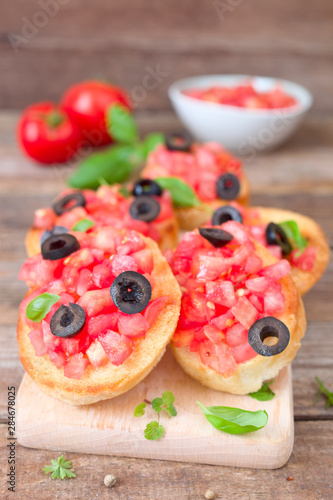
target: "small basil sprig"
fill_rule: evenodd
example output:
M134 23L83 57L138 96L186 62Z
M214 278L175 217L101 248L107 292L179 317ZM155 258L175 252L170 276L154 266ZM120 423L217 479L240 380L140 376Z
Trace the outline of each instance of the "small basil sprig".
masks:
M158 421L152 421L148 423L144 431L144 435L147 440L157 440L164 436L165 431L164 427L160 423L160 414L162 410L168 413L171 417L175 417L178 414L173 404L175 401L175 397L171 391L164 391L161 397L154 398L151 402L147 400L144 402L137 405L134 411L134 417L140 417L144 415L147 404L151 405L152 409L157 413Z
M42 321L47 315L50 311L53 305L59 301L60 296L55 294L49 293L43 293L31 301L28 305L26 309L26 317L30 320L37 323Z
M95 222L91 220L87 219L82 219L79 221L74 225L72 230L74 231L85 232L89 229L95 225Z
M118 143L110 146L102 151L97 152L82 160L77 168L68 180L68 184L72 187L82 189L97 189L101 183L101 179L108 184L122 183L126 181L135 170L138 167L146 160L148 154L160 143L164 142L164 135L156 133L147 135L142 142L140 142L136 123L131 113L121 105L117 104L107 108L105 117L109 133Z
M264 427L268 421L268 415L265 410L261 410L254 412L237 408L218 406L206 407L197 401L196 403L198 404L209 422L217 429L230 434L242 434L256 431Z
M317 383L319 388L318 389L317 395L315 399L315 403L319 398L321 394L322 395L326 398L326 409L330 408L333 404L333 392L331 392L326 388L324 384L319 377L315 377L315 379Z
M298 225L296 221L292 220L290 220L277 224L282 228L293 247L302 251L306 248L307 244L307 240L303 237L301 233Z
M269 386L275 381L271 379L271 381L263 383L262 387L257 391L255 392L249 393L249 396L259 401L268 401L274 398L275 394L271 389Z
M174 205L180 207L193 207L197 206L201 204L201 202L198 198L193 190L190 186L180 179L176 177L158 177L153 180L156 182L164 189L170 191L172 199Z

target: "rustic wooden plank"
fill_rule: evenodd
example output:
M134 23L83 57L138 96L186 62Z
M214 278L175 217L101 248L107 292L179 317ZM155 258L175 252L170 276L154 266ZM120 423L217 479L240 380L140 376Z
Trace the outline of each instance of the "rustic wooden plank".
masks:
M3 77L0 83L1 106L19 108L35 100L58 99L60 93L71 83L87 78L104 77L123 85L131 92L136 86L142 86L147 66L154 68L158 65L168 76L138 104L143 109L166 109L170 107L166 94L167 87L172 81L187 75L216 72L237 73L264 74L293 79L309 87L315 94L314 111L328 112L332 109L330 103L332 72L332 3L327 0L320 0L305 9L301 0L266 2L262 0L239 2L220 2L222 9L216 9L217 2L203 2L199 0L179 3L175 0L150 2L148 10L145 0L133 0L123 3L113 0L109 2L97 1L93 5L87 0L82 1L74 0L60 6L58 12L42 21L40 5L20 0L14 4L8 0L0 24L0 48L2 52L0 66ZM26 29L29 36L15 54L8 38L8 32L24 34ZM223 4L228 7L223 14Z
M327 500L332 497L333 439L333 422L315 422L296 422L294 451L288 463L281 469L270 471L269 476L265 470L235 468L172 462L67 453L64 456L71 461L77 477L71 480L55 481L41 471L42 467L58 456L58 453L42 450L27 449L18 445L16 449L17 463L16 471L17 477L15 498L27 500L38 498L45 500L53 500L57 498L69 498L76 500L83 498L96 499L141 500L168 500L172 499L197 500L204 498L205 491L209 488L214 489L217 498L231 498L235 500L249 499L254 500L286 500L290 498L294 500ZM2 456L6 457L8 453L5 425L0 425L0 447ZM108 490L103 483L104 476L111 473L117 477L117 483L113 490ZM13 498L13 494L7 491L5 481L2 481L0 496L7 500Z

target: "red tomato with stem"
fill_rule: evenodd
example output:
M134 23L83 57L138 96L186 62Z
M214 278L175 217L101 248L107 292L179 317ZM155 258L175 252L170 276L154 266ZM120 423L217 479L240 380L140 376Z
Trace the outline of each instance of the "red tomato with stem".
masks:
M51 102L42 102L31 105L23 111L18 126L18 139L21 146L27 155L39 162L44 164L61 163L65 162L71 159L77 149L82 137L80 132L73 120L64 109Z
M75 121L82 132L85 139L89 141L94 146L100 146L110 143L112 139L106 129L105 115L107 108L113 104L122 104L126 109L131 109L129 99L125 91L119 87L100 81L88 81L75 84L68 89L62 97L61 104Z

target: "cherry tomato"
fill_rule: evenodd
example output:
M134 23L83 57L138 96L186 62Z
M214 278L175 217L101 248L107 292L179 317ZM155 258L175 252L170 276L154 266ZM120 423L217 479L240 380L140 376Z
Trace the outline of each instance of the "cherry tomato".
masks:
M66 91L61 100L61 104L75 121L83 133L84 138L90 142L93 146L100 146L110 143L112 140L106 129L105 116L106 109L112 104L119 103L130 109L130 105L128 97L123 89L109 84L105 82L95 81L88 81L73 85Z
M18 139L23 150L32 158L41 163L49 164L66 162L74 155L82 138L81 134L73 120L68 116L67 112L52 102L41 102L30 106L24 110L18 125Z

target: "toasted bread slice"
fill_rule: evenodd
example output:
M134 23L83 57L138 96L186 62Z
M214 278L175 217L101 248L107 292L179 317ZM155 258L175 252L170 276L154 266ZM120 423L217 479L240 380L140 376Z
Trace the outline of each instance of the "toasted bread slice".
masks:
M30 329L25 321L25 317L21 312L18 323L17 337L21 362L29 375L40 387L43 391L50 395L73 405L82 405L94 403L98 401L115 397L129 390L145 378L160 360L174 332L179 317L181 294L178 284L166 260L162 255L156 243L148 238L142 236L147 248L151 250L153 256L154 268L151 274L154 284L152 300L162 296L167 296L169 300L154 324L149 329L143 339L137 340L134 350L122 365L116 366L110 362L103 366L95 368L90 364L80 380L65 377L63 368L58 369L51 361L48 355L36 356L33 346L28 336Z

